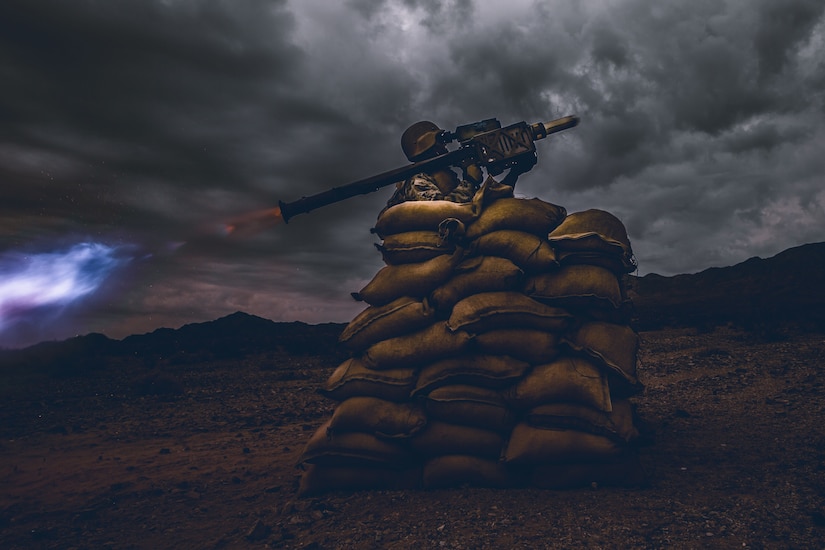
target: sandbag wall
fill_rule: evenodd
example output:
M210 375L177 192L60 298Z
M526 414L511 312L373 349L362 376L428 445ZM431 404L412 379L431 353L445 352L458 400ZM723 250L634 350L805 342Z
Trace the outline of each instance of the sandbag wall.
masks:
M564 208L540 200L513 198L512 190L488 180L470 204L441 201L406 202L382 211L374 229L383 242L377 246L386 264L355 297L369 304L346 328L339 339L353 355L337 368L321 392L338 402L332 417L310 439L302 456L301 495L340 489L439 487L464 485L502 487L526 485L551 488L624 480L638 468L627 445L636 436L629 397L641 390L635 374L637 337L628 327L620 275L633 269L632 254L623 226L611 214L594 210L567 216Z

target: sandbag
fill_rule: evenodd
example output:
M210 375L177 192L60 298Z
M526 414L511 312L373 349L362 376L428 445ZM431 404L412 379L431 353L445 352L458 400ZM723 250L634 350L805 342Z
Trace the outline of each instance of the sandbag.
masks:
M409 440L411 448L418 454L424 457L430 457L457 454L463 454L494 459L498 459L504 447L504 439L500 433L476 427L466 426L431 420L424 429L416 434Z
M429 301L437 310L449 312L458 301L470 295L485 292L509 290L514 290L521 286L523 271L511 261L505 258L495 257L473 257L465 260L455 268L453 276L446 282L434 290L429 297Z
M508 259L526 272L533 273L555 269L558 265L554 250L545 239L536 235L522 231L512 230L498 230L482 235L472 242L468 250L472 255L501 257Z
M423 298L451 276L454 268L461 260L463 256L463 251L457 250L451 255L440 255L424 262L398 265L388 265L379 270L370 282L358 292L351 294L356 300L363 301L373 306L382 306L404 296Z
M380 437L393 438L406 438L423 428L427 421L423 406L417 402L398 403L374 397L360 396L346 399L337 406L330 420L328 429L330 433L353 431L371 433Z
M531 468L529 486L541 489L567 489L583 487L590 487L594 484L601 486L624 487L638 487L646 484L646 477L636 454L626 450L615 457L594 462L585 462L545 464L540 464Z
M500 291L475 294L459 301L454 307L447 324L451 330L461 330L476 334L495 329L510 328L529 328L562 333L572 321L572 315L565 310L545 305L519 292L509 291Z
M326 421L315 433L308 442L298 463L320 464L334 466L375 466L402 469L411 465L413 458L407 448L392 440L382 439L373 434L362 432L329 432L330 420Z
M452 254L455 249L455 244L444 240L441 236L439 231L410 231L387 236L381 244L375 244L376 248L381 252L384 262L391 265L423 262L443 254Z
M415 489L419 487L423 469L419 467L414 467L403 469L384 468L373 466L347 466L307 464L301 478L297 496L301 498L317 495L332 491L383 490L396 490Z
M527 278L524 287L524 293L536 300L549 305L574 309L583 308L609 308L618 309L622 304L622 296L619 281L614 273L604 268L590 265L569 265L555 271L538 274Z
M441 321L423 329L403 336L387 339L372 345L363 353L362 358L366 366L375 369L416 367L443 358L455 356L463 352L467 347L470 341L470 335L463 331L449 331L445 322Z
M435 389L446 385L465 384L489 388L501 388L509 385L523 377L525 372L529 369L529 364L511 357L474 354L468 354L458 357L444 359L433 362L421 369L412 396L425 395Z
M573 430L564 430L537 428L524 423L518 423L513 430L505 450L504 459L510 466L572 461L573 460L601 460L615 458L626 448L610 438L590 433Z
M584 358L563 356L550 363L536 366L518 383L503 394L509 405L518 410L525 410L549 403L558 402L577 403L587 405L601 411L610 412L612 408L611 396L607 378L593 362Z
M620 259L626 273L635 270L635 263L630 243L625 227L617 217L606 211L594 209L584 211L573 213L567 216L564 221L547 236L548 241L557 251L570 251L598 253Z
M390 235L413 231L436 231L441 221L450 218L454 218L466 224L477 217L478 206L473 203L460 203L444 200L434 200L432 201L408 201L390 207L381 212L374 227L370 230L384 240Z
M423 328L433 323L434 311L426 301L410 297L401 297L383 306L370 306L355 317L342 332L339 338L339 342L350 350L361 351L373 344L386 339L406 334Z
M448 218L439 223L438 232L439 237L442 241L452 243L464 242L464 236L466 229L465 224L456 218Z
M514 195L514 187L503 183L488 175L477 191L473 198L473 203L477 205L477 210L479 211L486 206L495 201L504 198L512 198Z
M502 198L486 204L477 219L467 226L466 237L471 240L490 232L507 229L522 231L543 237L559 225L566 216L566 211L563 207L551 204L536 198L529 199L521 198Z
M538 364L550 362L559 355L559 347L560 335L542 330L520 328L506 329L494 329L474 336L472 344L480 353L495 355L507 355L531 364Z
M631 246L624 224L614 215L606 211L597 209L590 209L585 211L569 213L560 225L550 232L548 238L554 246L566 250L596 250L620 254L630 250Z
M461 454L439 456L429 459L424 465L422 475L422 484L425 489L435 489L468 486L473 487L505 488L511 486L511 476L505 465L501 461Z
M527 412L524 418L525 422L532 427L562 429L571 429L600 435L626 443L636 439L639 434L633 423L633 410L629 401L625 399L612 399L612 412L601 411L586 405L570 403L551 403L539 406Z
M581 325L576 332L569 336L564 338L563 342L573 349L592 358L615 374L618 384L615 389L621 390L623 394L634 394L642 391L643 387L636 377L637 354L639 342L638 336L629 326L604 322L592 321Z
M578 251L566 251L557 249L555 253L558 262L560 266L575 265L592 265L605 268L617 275L621 275L633 272L637 268L635 260L632 256L609 254L602 252Z
M504 434L508 434L514 423L514 415L499 392L495 390L471 385L449 385L436 388L429 392L423 402L427 415L430 419L448 422L455 424L480 427Z
M412 368L404 368L386 369L379 371L368 368L363 361L357 358L349 358L338 366L322 388L317 391L329 398L340 401L359 396L370 396L396 402L403 402L408 400L417 380L416 370Z

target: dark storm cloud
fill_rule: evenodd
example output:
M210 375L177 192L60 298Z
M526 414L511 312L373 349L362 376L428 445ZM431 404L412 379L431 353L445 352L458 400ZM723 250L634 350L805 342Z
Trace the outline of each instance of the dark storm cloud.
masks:
M540 164L518 183L519 196L538 196L568 209L605 208L626 223L642 272L673 274L729 264L825 237L824 99L825 5L816 0L698 2L657 4L635 0L604 3L531 2L481 3L468 0L296 1L7 1L0 5L0 225L0 251L52 249L81 240L97 240L140 249L140 258L83 317L71 318L72 331L96 330L117 336L217 317L239 309L276 320L346 321L364 306L348 298L382 266L369 231L390 190L360 197L302 216L253 238L225 238L222 223L240 214L295 199L405 164L398 140L406 125L427 118L446 128L495 116L504 124L580 114L583 123L538 145Z
M821 2L814 0L797 0L779 3L764 0L756 4L759 15L756 31L753 40L758 56L760 74L763 79L782 73L799 44L807 39L825 9Z
M50 3L48 11L38 2L15 5L4 4L5 82L2 104L15 107L11 110L12 126L3 132L21 132L31 143L50 145L77 158L93 161L122 159L124 168L136 169L159 165L170 170L170 175L207 173L219 164L200 154L193 163L192 156L202 149L204 136L217 142L221 123L242 112L242 105L265 90L248 84L276 72L289 87L288 76L297 53L281 40L254 41L253 28L264 20L275 28L268 29L269 36L284 36L289 30L291 18L272 9L271 15L234 10L218 17L209 10L174 3L166 6L143 2ZM88 139L77 141L78 133Z

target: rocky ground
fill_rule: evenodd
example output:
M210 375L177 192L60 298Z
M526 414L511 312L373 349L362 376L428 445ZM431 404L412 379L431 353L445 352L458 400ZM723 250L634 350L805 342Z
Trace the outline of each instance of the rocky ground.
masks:
M648 388L636 400L643 436L638 452L649 481L643 488L589 487L571 491L462 489L433 491L385 491L338 493L303 499L295 498L299 475L294 464L311 433L331 414L334 404L315 392L338 363L330 358L264 354L238 361L146 366L123 361L100 370L64 377L34 372L2 372L0 399L0 548L462 548L825 548L825 382L822 375L825 334L758 334L723 328L698 334L694 328L643 333L639 375Z

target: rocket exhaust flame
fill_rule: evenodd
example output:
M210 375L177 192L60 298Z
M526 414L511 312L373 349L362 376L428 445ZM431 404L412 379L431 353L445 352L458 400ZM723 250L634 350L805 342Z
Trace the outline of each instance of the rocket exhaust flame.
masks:
M227 222L224 227L225 233L227 237L241 238L253 236L279 224L285 222L279 207L274 207L255 211L239 216Z
M104 244L84 242L62 251L31 254L15 253L0 257L0 332L17 318L23 316L29 311L44 307L64 306L92 293L99 288L115 270L131 260L118 255L118 249Z

